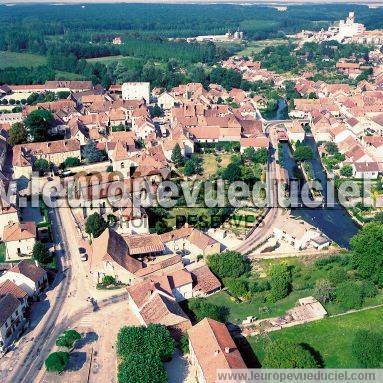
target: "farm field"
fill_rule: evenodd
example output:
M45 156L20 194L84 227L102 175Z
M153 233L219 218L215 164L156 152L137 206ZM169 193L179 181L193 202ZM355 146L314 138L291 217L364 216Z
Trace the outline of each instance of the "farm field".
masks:
M270 333L266 336L258 336L250 338L248 340L257 358L261 364L265 356L265 347L270 340L283 339L288 339L298 343L306 343L319 352L323 360L324 367L329 368L356 368L360 367L357 361L351 351L351 345L356 332L362 329L369 330L373 332L382 333L383 329L383 307L370 309L340 316L324 319L320 321L310 323Z
M251 41L249 42L247 47L237 53L237 55L241 55L250 56L255 53L259 53L261 50L268 46L273 46L278 45L285 44L289 41L282 39L268 39L264 40L256 41Z
M25 53L20 53L4 51L0 51L0 69L8 67L34 67L46 64L46 58L43 56L33 54Z

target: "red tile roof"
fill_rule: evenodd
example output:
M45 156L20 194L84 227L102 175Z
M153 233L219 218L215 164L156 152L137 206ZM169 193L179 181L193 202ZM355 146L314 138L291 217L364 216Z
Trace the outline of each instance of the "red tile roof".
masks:
M224 324L208 318L206 318L188 330L189 339L195 354L197 360L202 370L206 383L216 383L216 374L218 369L232 369L247 368L238 349L237 348L228 330Z

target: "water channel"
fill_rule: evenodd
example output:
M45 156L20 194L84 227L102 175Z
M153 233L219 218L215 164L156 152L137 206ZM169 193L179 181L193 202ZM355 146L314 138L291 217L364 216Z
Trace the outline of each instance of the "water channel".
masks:
M320 229L323 233L342 247L349 248L349 239L358 232L359 228L340 204L335 203L334 207L319 207L315 208L301 207L296 207L291 210L292 215L301 218L307 222ZM306 136L305 143L311 147L315 157L310 161L315 175L315 178L321 182L323 189L323 195L326 196L326 185L327 179L326 174L322 167L314 138L310 134ZM281 145L284 152L284 163L289 175L290 179L296 178L296 171L297 165L291 154L288 142ZM278 108L287 107L283 99L281 105L278 102ZM279 116L285 111L281 111Z

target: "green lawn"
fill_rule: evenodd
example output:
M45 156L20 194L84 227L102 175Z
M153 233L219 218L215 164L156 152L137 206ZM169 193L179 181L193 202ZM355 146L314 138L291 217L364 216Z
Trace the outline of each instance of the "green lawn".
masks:
M0 243L0 263L6 262L5 261L5 243L1 242L3 243Z
M46 63L46 59L44 56L26 53L20 53L4 51L0 51L0 69L8 67L33 67L47 64Z
M259 336L247 338L256 356L262 365L265 354L265 346L270 340L279 339L289 339L295 342L308 344L321 354L326 368L358 368L358 363L351 353L351 345L355 334L357 330L362 329L370 330L379 333L383 333L383 307L372 309L337 317L323 319L323 320L270 333L266 336Z
M292 292L289 296L275 303L265 303L259 300L254 300L250 302L237 302L233 299L230 296L227 292L223 291L206 298L210 302L220 306L223 306L229 309L228 321L234 323L239 324L248 316L255 316L258 318L264 318L281 316L289 309L295 306L296 303L299 298L310 295L310 291L306 291L302 291Z

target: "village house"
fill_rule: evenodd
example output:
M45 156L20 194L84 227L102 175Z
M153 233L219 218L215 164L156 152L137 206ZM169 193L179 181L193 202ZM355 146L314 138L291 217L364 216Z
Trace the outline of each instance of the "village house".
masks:
M208 266L207 265L196 267L190 270L192 276L193 282L193 291L192 293L193 297L205 297L213 294L221 290L222 286L220 282L216 276L212 273Z
M114 277L116 281L128 284L132 284L137 279L135 273L143 267L142 263L130 255L128 247L123 237L113 230L108 228L97 238L94 239L92 246L92 251L89 257L89 271L95 283L101 283L104 277L108 275Z
M354 162L353 164L352 162L353 173L353 177L359 179L365 178L366 179L377 179L379 174L379 166L377 162Z
M274 236L277 240L282 240L293 246L295 250L299 251L305 249L310 245L319 249L330 246L330 240L322 241L317 237L321 237L325 238L321 232L316 228L306 222L302 220L295 220L290 217L286 217L279 222L275 224L273 232ZM318 240L313 242L314 239L318 239Z
M126 82L128 83L123 83L121 87L122 91L122 96L123 100L139 100L144 99L147 105L150 101L150 83L148 82Z
M128 301L129 307L135 315L141 324L146 326L152 323L157 323L166 326L175 339L179 339L183 333L191 327L191 323L189 319L178 304L172 292L172 287L167 277L163 277L156 281L151 280L147 280L127 288L128 294ZM182 283L191 283L190 275L186 272L178 277ZM186 276L186 280L181 280L185 278Z
M13 146L13 155L14 177L15 179L23 177L30 178L33 163L37 159L43 158L57 166L64 162L68 157L81 158L80 143L77 139L71 139L67 140L61 140L44 142L40 142L18 145Z
M21 334L27 326L23 304L15 296L9 293L0 298L0 308L1 306L0 315L0 352L5 353L14 341L19 338Z
M6 197L2 198L0 198L0 237L2 240L4 231L5 226L7 226L13 223L19 222L18 212L16 206L16 196L13 197L14 201L9 201Z
M221 249L221 244L210 236L195 228L189 227L184 227L160 235L161 240L164 244L167 252L172 252L183 251L187 250L195 256L199 254L207 255L211 254L220 253Z
M29 298L34 300L38 299L39 295L43 292L48 285L48 279L46 271L42 268L27 260L23 260L16 265L11 268L3 274L0 278L0 283L4 282L8 280L12 282L23 290L27 293Z
M165 110L169 110L175 106L176 104L176 100L171 94L167 92L163 92L162 94L158 96L157 100L157 104L159 105L161 109Z
M305 131L301 124L298 120L294 120L291 125L292 126L287 126L287 134L289 138L290 142L295 142L300 141L298 142L303 142L305 138Z
M31 256L32 252L36 239L36 225L34 221L20 223L18 222L13 222L4 227L3 234L3 240L6 246L6 261L20 260L20 258L27 258Z
M188 330L189 342L189 348L191 364L196 367L196 378L198 382L211 383L216 383L217 369L246 369L247 367L243 359L228 330L224 324L209 318L205 318L190 329Z
M252 147L256 150L261 149L269 149L269 139L265 136L260 136L258 137L244 137L240 139L240 153L243 154L243 153L247 148Z

